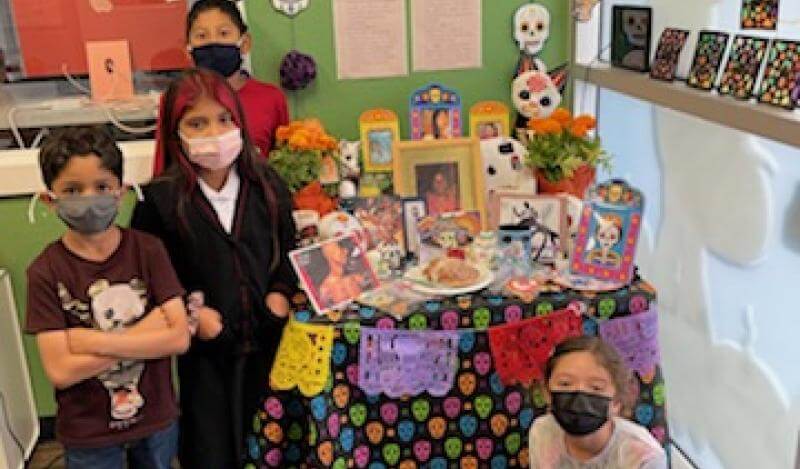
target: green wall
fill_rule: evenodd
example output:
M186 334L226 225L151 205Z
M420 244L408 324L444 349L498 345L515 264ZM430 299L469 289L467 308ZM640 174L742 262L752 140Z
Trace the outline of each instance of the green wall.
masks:
M472 103L483 100L510 101L509 82L518 57L511 29L513 13L524 0L483 0L483 68L472 70L416 73L401 78L337 81L336 76L331 7L331 0L312 0L308 9L293 20L273 10L269 0L247 0L248 19L254 38L253 63L256 75L266 81L278 83L278 66L283 55L293 48L314 56L318 66L318 79L309 89L288 94L294 117L319 117L333 134L342 138L357 139L357 118L363 110L378 107L390 108L400 115L401 135L408 136L408 97L413 90L432 81L438 81L461 92L465 117ZM9 269L20 314L24 318L25 299L25 269L46 244L56 239L64 229L59 221L40 205L36 224L30 225L27 220L28 198L0 198L0 267ZM550 10L553 17L551 36L541 57L550 68L567 62L568 20L568 2L564 0L540 0ZM25 336L25 343L39 416L52 416L55 412L52 390L43 372L33 338ZM132 201L129 197L120 218L123 223L128 220Z

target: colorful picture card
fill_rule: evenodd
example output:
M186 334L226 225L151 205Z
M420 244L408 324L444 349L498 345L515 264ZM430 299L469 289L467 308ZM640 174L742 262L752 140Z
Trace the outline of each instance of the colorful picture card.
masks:
M779 0L742 0L741 19L741 25L742 29L776 30L777 26L779 9Z
M800 42L795 41L775 40L767 56L767 63L760 86L759 101L765 103L791 110L797 104L793 98L797 94L795 89L798 84L797 80L800 75Z
M419 253L420 263L426 263L432 260L443 256L465 258L467 248L481 231L481 217L479 211L464 211L423 217L417 224L417 230L419 234L420 244Z
M670 28L666 28L662 34L655 54L651 70L651 77L657 79L667 81L671 81L675 78L675 74L680 58L681 53L689 35L689 31L680 29Z
M733 41L728 60L724 68L718 89L721 95L730 95L743 100L749 99L753 92L760 69L766 54L769 43L769 39L737 35Z
M403 205L401 199L391 196L381 196L372 198L356 198L352 205L352 210L354 215L364 229L367 235L368 249L375 249L382 245L395 244L405 248L402 213Z
M461 98L456 91L438 84L434 83L417 90L412 94L410 101L410 116L411 136L412 140L426 139L445 139L458 137L462 136L462 117Z
M710 90L714 88L718 77L720 69L728 44L730 36L729 33L713 31L700 31L695 54L692 66L687 81L688 85L695 88L703 90Z

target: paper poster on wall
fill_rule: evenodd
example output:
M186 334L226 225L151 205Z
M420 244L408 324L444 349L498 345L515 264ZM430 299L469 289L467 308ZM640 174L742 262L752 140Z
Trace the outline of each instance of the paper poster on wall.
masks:
M337 78L342 79L354 79L404 76L408 75L408 64L406 32L406 15L405 0L333 0L333 14L337 68Z
M413 55L413 70L420 71L447 70L477 68L482 67L481 44L481 0L411 0Z

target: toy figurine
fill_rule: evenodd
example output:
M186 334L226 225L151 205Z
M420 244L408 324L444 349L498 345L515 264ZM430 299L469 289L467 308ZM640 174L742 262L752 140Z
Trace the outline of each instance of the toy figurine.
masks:
M536 193L536 181L530 170L525 164L528 154L527 149L518 140L507 137L498 137L481 141L481 155L483 160L484 176L486 190L488 196L497 191L516 191L531 194Z
M361 142L354 142L343 140L339 141L339 155L341 163L339 193L340 198L352 198L358 196L358 190L359 180L361 172L359 163L360 157Z
M549 74L538 71L531 71L523 73L514 79L512 86L512 101L518 113L517 121L515 126L520 140L527 141L527 124L530 119L541 119L549 117L562 102L562 93L566 85L567 79L566 67L560 67Z
M514 23L514 37L520 51L520 56L514 77L518 76L523 73L534 70L546 72L546 66L537 56L541 51L549 36L551 19L549 11L541 4L524 4L515 12Z

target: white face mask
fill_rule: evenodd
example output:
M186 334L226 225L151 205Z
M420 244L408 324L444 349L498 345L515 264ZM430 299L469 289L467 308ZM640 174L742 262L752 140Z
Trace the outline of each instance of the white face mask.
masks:
M243 145L240 128L235 128L223 134L213 137L188 138L181 133L179 133L184 145L188 159L193 163L203 168L210 170L216 170L226 168L234 162L242 151Z

